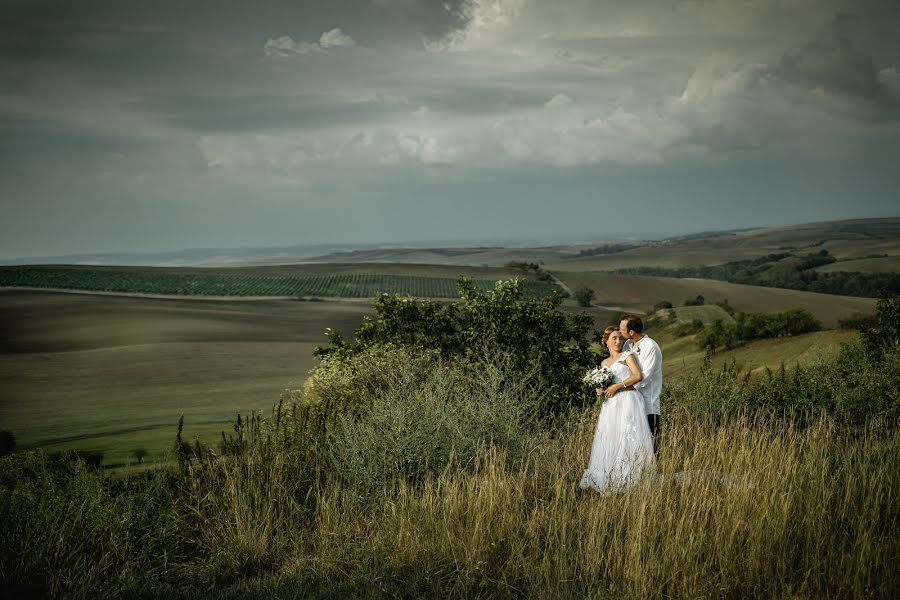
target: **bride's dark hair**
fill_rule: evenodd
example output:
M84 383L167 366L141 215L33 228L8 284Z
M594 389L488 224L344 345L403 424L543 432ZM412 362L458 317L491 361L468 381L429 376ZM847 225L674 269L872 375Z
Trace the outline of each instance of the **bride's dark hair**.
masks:
M610 325L605 328L603 333L602 340L605 346L608 340L608 339L612 332L618 331L618 327Z

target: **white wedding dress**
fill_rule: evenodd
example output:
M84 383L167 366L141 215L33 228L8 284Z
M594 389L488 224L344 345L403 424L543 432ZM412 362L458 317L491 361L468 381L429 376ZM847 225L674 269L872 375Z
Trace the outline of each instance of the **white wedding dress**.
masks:
M591 489L604 493L616 493L625 491L636 484L644 471L655 465L652 439L642 397L638 391L619 391L612 399L605 400L598 419L589 462L580 482L580 489ZM630 370L623 361L631 352L625 352L610 368L615 376L615 383L621 382L630 376Z

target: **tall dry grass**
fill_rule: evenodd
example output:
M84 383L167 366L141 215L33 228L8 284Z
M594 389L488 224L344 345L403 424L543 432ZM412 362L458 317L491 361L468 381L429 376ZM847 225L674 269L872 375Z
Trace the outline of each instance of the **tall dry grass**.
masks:
M585 417L560 436L543 435L527 463L511 469L501 450L489 449L480 454L472 472L449 467L419 486L400 482L398 487L364 503L336 488L322 489L318 513L303 551L284 564L285 573L302 580L312 576L378 582L387 593L424 592L453 596L496 595L671 597L889 597L898 592L897 499L900 469L897 438L878 426L858 436L846 437L826 418L801 431L788 424L759 423L749 416L738 416L729 428L707 428L687 417L669 422L658 468L630 493L609 497L576 489L590 443L592 418Z
M566 415L550 428L534 427L532 412L522 407L537 406L540 384L513 379L500 363L475 369L457 364L411 360L401 354L394 357L394 385L366 386L353 381L354 397L331 404L325 416L308 407L281 424L284 432L303 424L303 434L280 434L295 441L268 455L259 449L213 463L223 476L205 495L219 498L197 514L209 551L234 557L265 556L265 573L257 593L276 596L293 591L374 595L644 597L893 597L900 589L894 566L898 564L900 445L890 421L872 421L864 428L849 429L829 416L793 418L762 411L697 411L693 402L672 408L666 416L659 463L638 487L623 495L603 496L576 488L591 445L598 408ZM208 572L235 571L237 561L203 562ZM302 455L306 469L277 467ZM247 447L266 448L262 433ZM339 389L348 382L339 378L329 383Z
M794 419L782 412L737 409L726 399L703 411L695 393L744 394L741 387L716 386L720 372L680 388L687 396L666 410L659 465L628 493L606 496L576 488L591 447L598 407L562 416L549 427L534 420L542 389L540 380L507 372L502 360L476 366L397 352L383 354L376 372L351 367L320 382L316 402L297 395L271 419L250 418L220 449L207 448L186 461L180 476L156 475L142 485L109 481L80 467L70 471L51 469L36 455L4 457L0 476L0 528L4 541L0 588L71 597L309 597L334 596L754 598L893 598L900 594L898 535L900 531L900 442L893 419L870 420L864 427L848 427L846 421L825 415Z

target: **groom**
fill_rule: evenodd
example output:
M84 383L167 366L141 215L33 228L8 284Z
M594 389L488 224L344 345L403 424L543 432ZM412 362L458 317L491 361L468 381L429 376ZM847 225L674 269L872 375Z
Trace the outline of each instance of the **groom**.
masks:
M658 344L648 336L643 334L643 321L635 315L625 315L620 323L619 330L626 341L622 350L635 352L643 375L643 379L633 386L643 395L650 430L653 438L654 453L658 455L658 436L660 428L660 396L662 384L662 355Z

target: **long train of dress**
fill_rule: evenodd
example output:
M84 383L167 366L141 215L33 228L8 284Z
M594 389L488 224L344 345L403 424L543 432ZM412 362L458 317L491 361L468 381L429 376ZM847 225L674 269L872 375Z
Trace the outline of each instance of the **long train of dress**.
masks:
M638 483L643 472L655 465L652 438L647 420L643 399L638 391L621 391L604 402L598 419L589 462L579 484L582 489L591 489L604 493L616 493L625 491ZM623 354L621 358L610 367L618 384L631 374L624 360L627 354Z

